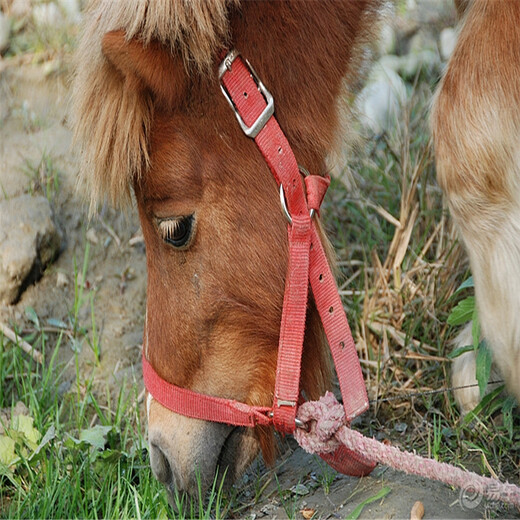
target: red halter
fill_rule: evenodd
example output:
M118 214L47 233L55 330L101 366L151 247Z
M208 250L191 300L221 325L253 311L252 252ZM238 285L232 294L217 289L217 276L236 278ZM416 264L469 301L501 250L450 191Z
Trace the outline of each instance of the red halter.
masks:
M146 358L143 348L143 375L145 386L154 399L170 410L189 417L241 426L272 425L281 433L293 433L296 427L305 427L296 417L300 395L299 386L309 284L330 346L338 377L347 419L350 421L368 408L368 399L361 369L355 346L339 294L312 215L318 212L330 179L314 175L305 176L305 191L301 182L300 171L290 146L274 116L274 100L248 62L244 62L236 51L231 51L224 59L219 68L219 78L222 91L233 110L244 133L255 141L280 187L281 200L288 219L289 257L281 325L273 407L258 407L228 399L201 394L166 382L155 371ZM344 447L331 456L324 456L325 460L338 470L350 475L362 475L370 473L374 466Z

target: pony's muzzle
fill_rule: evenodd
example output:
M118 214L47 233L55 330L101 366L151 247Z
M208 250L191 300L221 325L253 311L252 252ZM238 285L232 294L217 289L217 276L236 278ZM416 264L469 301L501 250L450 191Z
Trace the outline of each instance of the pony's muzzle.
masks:
M185 492L194 497L211 487L215 479L217 489L223 479L226 486L232 484L236 477L242 473L258 453L258 441L251 430L187 417L171 412L153 400L149 412L149 429L150 461L153 474L168 489L170 503L176 491L180 493Z
M150 458L151 466L154 476L161 482L167 486L174 481L171 467L168 459L160 447L156 444L150 443Z
M218 466L221 453L224 447L225 441L233 428L229 426L186 418L170 412L172 416L172 428L165 431L164 427L155 428L152 423L149 430L150 446L150 462L154 476L165 485L171 495L176 489L179 493L186 492L195 497L200 490L205 491L212 483L216 475L222 471Z

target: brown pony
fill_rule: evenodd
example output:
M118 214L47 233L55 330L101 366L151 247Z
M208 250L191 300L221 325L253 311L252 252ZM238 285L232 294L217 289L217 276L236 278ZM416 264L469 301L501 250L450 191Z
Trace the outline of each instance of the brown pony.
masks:
M80 45L73 97L76 136L82 151L81 173L95 202L105 196L117 205L135 195L146 245L148 274L148 296L145 338L146 356L162 379L198 392L265 406L272 404L279 329L288 256L286 223L279 203L275 181L254 143L244 136L219 88L217 68L222 49L234 47L249 59L275 98L276 116L294 150L298 163L317 175L327 173L326 157L334 146L339 129L339 103L352 98L365 68L367 43L374 40L383 0L288 1L164 0L92 0ZM468 8L467 21L469 28L462 38L437 99L434 122L442 181L456 216L461 220L478 282L479 301L492 300L493 314L504 314L497 294L509 295L508 313L520 308L515 259L520 253L514 246L514 182L516 119L500 115L518 97L517 78L508 68L518 64L519 45L505 41L520 31L519 9L514 2L482 1ZM198 473L204 486L211 482L218 467L225 468L232 479L241 473L261 449L268 463L275 456L272 431L260 428L249 430L183 417L167 410L149 396L147 400L151 464L155 475L172 491L174 487L196 493ZM313 302L309 303L301 385L308 398L318 398L330 384L331 372L320 323ZM483 77L473 76L467 68L473 48L486 50L481 55ZM509 336L501 351L510 356L519 342L512 343L514 323L509 324ZM519 364L517 356L505 369L512 388ZM498 75L491 72L492 51L503 68ZM491 266L508 260L501 280ZM480 103L480 110L466 115L464 103ZM495 338L483 318L484 330L495 348ZM502 254L489 246L501 237ZM480 140L476 143L462 129L474 131ZM461 104L452 109L450 98L458 95ZM476 212L487 221L484 227L474 220ZM492 131L503 140L494 147ZM492 294L485 294L488 282L493 285ZM509 235L497 231L506 225ZM485 96L496 88L493 99ZM477 44L470 37L479 33ZM494 19L486 24L490 12Z
M458 0L457 5L463 21L457 45L436 95L431 118L434 138L438 179L468 251L474 279L481 331L492 350L496 366L502 374L511 393L520 400L520 253L520 76L520 3L515 0ZM452 369L454 386L460 386L475 383L475 352L471 351L456 359ZM456 396L463 411L469 411L477 405L480 397L478 387L459 391ZM471 322L456 339L459 346L472 344Z

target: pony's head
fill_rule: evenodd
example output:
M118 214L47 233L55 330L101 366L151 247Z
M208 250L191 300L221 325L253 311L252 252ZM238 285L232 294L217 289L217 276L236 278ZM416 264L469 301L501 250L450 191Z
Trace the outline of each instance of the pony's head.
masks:
M250 59L276 99L276 115L295 152L298 162L314 173L326 174L325 156L332 143L337 120L336 103L346 72L352 73L355 45L363 31L371 2L334 2L325 6L316 2L247 2L240 10L219 0L209 12L205 2L148 1L144 12L129 3L98 0L91 10L80 48L74 91L76 133L83 147L82 172L94 196L109 196L116 204L133 187L146 247L148 279L144 350L150 363L163 380L202 393L265 406L272 405L279 332L288 259L287 226L278 198L276 183L255 144L243 134L219 88L217 68L219 49L230 42ZM269 428L248 429L189 418L170 412L148 394L147 407L151 464L155 475L172 491L173 487L193 493L211 483L217 469L232 479L242 472L261 449L268 463L274 459L274 438ZM312 300L309 304L302 370L301 387L309 398L318 398L330 383L330 367L319 320Z

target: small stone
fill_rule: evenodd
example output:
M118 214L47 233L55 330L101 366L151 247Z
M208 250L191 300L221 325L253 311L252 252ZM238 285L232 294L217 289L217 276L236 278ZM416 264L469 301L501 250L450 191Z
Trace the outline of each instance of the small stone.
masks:
M78 0L58 0L59 5L65 14L69 22L76 24L81 22L81 15L80 8Z
M426 49L419 52L409 54L400 58L401 60L399 73L404 79L413 80L421 72L431 73L440 70L440 59L439 54L435 51Z
M446 28L441 31L439 40L440 42L440 51L442 59L446 61L449 59L455 48L457 41L457 32L452 28Z
M22 18L30 14L31 10L31 0L13 0L9 10L10 15L15 18Z
M300 483L298 483L290 489L291 492L296 495L300 496L304 496L310 493L308 489L304 484Z
M63 288L68 286L69 282L68 278L66 274L58 271L57 275L56 286L59 288Z
M10 44L11 22L9 18L0 11L0 54L4 53L8 48Z
M380 34L379 47L379 51L381 55L390 55L395 53L396 49L397 40L396 33L394 29L391 24L385 24L382 28Z
M410 520L422 520L424 516L425 512L424 504L420 501L416 501L413 506L411 510L410 516Z
M409 53L416 54L426 50L435 52L437 49L437 43L435 38L427 30L421 29L410 39L408 47Z
M40 196L23 195L12 199L0 201L0 302L11 304L15 302L26 287L41 278L44 268L55 259L59 253L63 237L53 220L53 213L47 198Z
M378 64L385 69L389 69L399 74L402 66L402 57L394 55L385 55L380 58Z
M404 434L406 431L408 427L408 425L404 422L399 422L395 424L394 429L399 433Z
M375 66L367 85L358 96L357 105L361 123L375 134L391 131L399 122L403 107L407 99L406 87L403 81L395 71L379 63Z
M59 8L54 2L49 2L51 3L39 4L33 7L33 18L36 25L40 27L54 28L62 24L63 18Z
M23 415L30 416L30 414L29 410L26 405L22 402L18 401L12 411L12 417L14 417L19 415Z
M97 244L99 243L99 239L96 232L94 228L91 228L87 230L86 235L86 239L93 244Z

